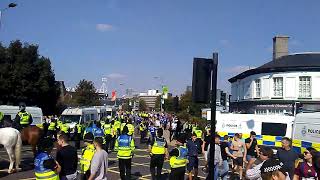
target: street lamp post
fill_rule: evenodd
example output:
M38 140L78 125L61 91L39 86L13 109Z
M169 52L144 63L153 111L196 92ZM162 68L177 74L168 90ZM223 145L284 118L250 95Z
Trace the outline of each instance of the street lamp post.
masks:
M157 76L153 78L155 79L159 79L161 88L160 91L162 91L163 87L164 86L163 79L161 77ZM160 98L160 112L162 112L163 107L162 106L163 96L163 92L162 92Z
M2 26L2 16L3 12L9 9L9 8L13 8L17 6L17 4L15 3L11 3L5 8L0 10L0 30Z

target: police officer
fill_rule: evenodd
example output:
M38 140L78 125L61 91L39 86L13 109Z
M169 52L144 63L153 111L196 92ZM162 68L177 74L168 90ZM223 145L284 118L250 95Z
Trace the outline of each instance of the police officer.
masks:
M147 128L144 121L141 121L139 125L140 137L140 143L141 143L145 140L147 131Z
M84 140L86 146L82 151L82 155L80 161L80 167L81 179L85 180L89 178L90 176L90 169L91 161L95 152L95 148L93 144L93 141L94 137L92 133L90 132L86 134L85 133Z
M61 168L59 164L49 155L51 152L53 148L53 144L52 140L48 138L43 138L45 139L41 139L38 145L38 153L35 158L34 163L34 168L36 179L37 180L41 180L45 179L48 180L59 180L59 174L61 170Z
M69 136L69 127L66 123L62 123L60 126L60 131L64 132L65 134Z
M133 124L132 125L132 121L133 120L129 119L127 124L126 125L128 128L128 132L129 130L128 134L129 136L133 136L135 128Z
M133 151L135 148L135 146L133 138L127 134L128 132L128 127L126 126L123 127L122 133L117 139L115 143L115 150L118 151L117 156L117 157L119 161L119 168L121 180L130 179L131 177L131 162L133 155Z
M194 131L194 132L196 135L197 139L202 139L203 132L202 131L198 126Z
M82 130L82 125L79 123L77 123L75 127L75 145L77 149L80 149L80 145Z
M101 137L103 140L103 148L105 151L105 143L106 145L105 141L105 138L103 128L102 130L100 122L96 122L96 127L97 128L93 129L93 132L94 138L99 137Z
M0 112L0 128L2 128L4 123L4 113Z
M110 124L109 119L107 119L103 127L105 136L106 148L105 146L107 153L109 149L109 147L111 147L110 143L111 143L112 138L113 134L113 129L111 123Z
M157 131L157 137L150 143L149 148L151 158L150 165L150 171L152 176L152 180L159 179L161 178L161 171L163 167L164 160L168 158L168 149L167 151L168 146L166 141L164 137L163 136L163 129L161 128L160 127ZM155 174L155 169L157 166L157 177Z
M57 124L57 123L55 119L53 118L51 118L51 122L49 124L48 131L48 135L50 138L54 137L54 139L57 139L57 134L56 132L57 128L56 130Z
M185 140L184 139L180 134L180 138L179 136L176 141L176 146L170 153L170 158L171 174L170 172L169 180L184 180L185 169L188 162L187 158L188 150L184 145Z
M19 106L19 110L20 110L16 116L15 119L15 121L18 126L18 130L20 130L24 128L29 126L33 121L32 117L30 113L26 111L26 104L24 103L20 103Z

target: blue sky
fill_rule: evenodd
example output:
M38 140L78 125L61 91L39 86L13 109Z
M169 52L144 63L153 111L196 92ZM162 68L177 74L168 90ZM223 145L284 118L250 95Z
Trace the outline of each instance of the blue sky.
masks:
M160 76L173 94L181 94L187 86L192 84L192 65L193 57L210 57L213 51L217 51L219 55L218 87L230 91L230 85L227 79L250 67L257 67L270 60L272 53L272 37L278 34L290 36L289 52L319 51L320 14L319 13L320 1L314 0L303 1L299 0L270 0L266 1L254 0L247 0L243 1L231 0L102 0L16 0L17 7L4 12L0 34L0 40L6 44L15 39L19 39L25 42L40 44L40 54L50 58L52 62L57 80L64 80L67 86L74 86L82 79L92 80L98 89L101 85L102 76L108 76L110 80L108 84L110 90L115 89L122 93L127 88L132 88L138 92L159 87L161 82L153 77ZM0 8L6 7L10 0L0 0Z

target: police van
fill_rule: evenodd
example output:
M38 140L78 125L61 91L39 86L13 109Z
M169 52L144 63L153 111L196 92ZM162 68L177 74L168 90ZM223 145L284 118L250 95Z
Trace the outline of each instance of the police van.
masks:
M97 108L90 107L92 108L68 108L63 111L60 118L60 121L67 124L71 130L71 133L73 133L76 124L87 124L91 121L97 121L98 119L98 112Z
M26 107L26 111L30 113L32 115L33 121L32 125L42 126L43 120L43 116L42 109L38 107ZM19 111L19 106L18 106L0 105L0 112L3 112L4 114L4 119L7 120L14 120L16 116L20 110Z
M313 112L309 113L307 112L297 113L294 123L292 136L293 142L293 147L298 153L304 152L307 147L313 147L319 151L320 151L320 112Z
M242 133L242 138L248 138L251 131L255 131L257 135L256 136L257 141L259 145L264 145L276 147L281 147L281 141L282 137L286 136L287 137L291 137L293 129L294 120L294 116L276 115L267 115L245 114L241 114L225 113L217 111L216 114L216 130L220 136L228 135L229 137L233 137L235 133Z

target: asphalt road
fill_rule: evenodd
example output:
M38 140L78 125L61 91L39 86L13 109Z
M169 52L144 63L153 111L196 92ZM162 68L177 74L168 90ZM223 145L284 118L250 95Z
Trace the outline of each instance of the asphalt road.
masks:
M12 180L16 179L25 180L34 180L35 178L34 173L32 168L33 160L33 155L30 146L23 146L22 153L22 157L21 166L22 170L20 172L9 175L7 172L9 164L8 156L4 148L0 148L0 179L7 180L5 179ZM147 180L151 179L151 176L149 168L150 162L150 157L147 151L147 144L139 144L140 139L136 136L135 140L136 146L135 154L132 161L132 179L136 179ZM109 154L108 179L112 180L116 180L120 179L118 165L115 151ZM168 161L166 161L162 170L163 179L167 179L170 172L170 166ZM204 161L203 157L200 157L199 178L204 180L206 175L201 170L204 164ZM165 138L167 135L169 131L165 131ZM169 150L172 149L172 143L169 147ZM81 153L79 149L78 154Z

